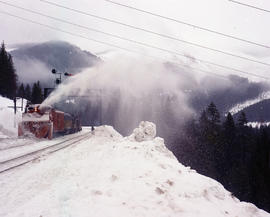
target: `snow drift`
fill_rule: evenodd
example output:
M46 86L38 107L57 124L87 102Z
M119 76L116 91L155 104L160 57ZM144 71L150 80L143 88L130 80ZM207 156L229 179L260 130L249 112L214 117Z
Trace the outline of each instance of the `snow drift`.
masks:
M222 185L211 179L198 174L193 170L180 164L174 156L165 146L162 138L154 138L155 125L144 121L136 131L129 137L123 137L111 127L105 126L97 127L89 140L84 141L77 145L48 156L44 156L41 160L34 162L5 174L0 174L0 216L11 217L90 217L164 217L172 216L197 217L201 216L210 217L232 216L245 217L265 217L270 215L249 203L241 202L224 189ZM140 143L135 139L136 135L140 135ZM91 129L83 129L88 130L91 134Z
M21 119L22 113L21 109L17 109L17 113L15 117L14 114L14 109L10 107L14 106L14 102L11 100L7 98L0 96L0 139L3 138L7 138L17 136L17 124ZM17 105L18 107L21 106L21 99L18 99L17 101ZM26 104L26 100L23 101L23 106L27 105Z
M138 128L134 129L133 134L128 138L132 141L142 142L143 141L153 140L155 138L156 134L156 128L155 124L152 123L147 121L142 121L139 126Z

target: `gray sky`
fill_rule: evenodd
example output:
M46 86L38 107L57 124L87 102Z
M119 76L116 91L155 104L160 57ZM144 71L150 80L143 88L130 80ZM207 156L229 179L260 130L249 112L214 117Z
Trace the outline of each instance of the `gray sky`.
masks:
M115 1L133 6L204 27L270 46L270 30L269 26L270 14L235 4L226 0L151 0L115 0ZM148 15L111 4L102 0L55 0L53 2L80 10L126 23L185 40L261 61L270 63L270 49L263 48L213 34ZM157 46L198 58L203 59L260 75L264 75L270 77L270 67L227 56L160 37L89 17L52 6L36 0L2 0L4 1L37 11L72 22L87 26L153 45ZM80 38L79 38L22 21L6 15L0 14L0 39L5 41L7 45L30 42L39 42L51 40L64 40L97 54L102 53L103 58L108 58L112 55L121 53L126 54L122 51L103 45ZM72 32L80 34L117 45L131 49L154 56L176 60L175 56L163 52L148 48L100 34L52 20L1 4L0 5L0 10L4 11ZM270 9L270 0L242 0L242 2L264 8ZM197 66L218 73L235 73L235 72L204 64L197 64ZM191 61L182 57L176 57L187 63Z

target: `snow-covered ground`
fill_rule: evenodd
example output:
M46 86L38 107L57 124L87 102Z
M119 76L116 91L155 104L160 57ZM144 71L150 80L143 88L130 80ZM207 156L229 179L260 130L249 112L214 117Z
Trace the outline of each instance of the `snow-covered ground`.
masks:
M2 139L0 149L0 162L6 161L6 160L15 158L22 155L39 150L43 148L49 147L57 143L68 141L79 136L87 133L91 131L86 126L83 130L77 133L73 134L67 135L63 137L54 138L53 140L43 139L38 139L33 137L31 138L24 138ZM2 147L5 145L7 147ZM13 145L16 144L18 145Z
M219 217L223 216L242 217L266 217L270 215L249 203L240 202L227 191L218 182L197 173L193 170L180 164L171 152L165 147L163 139L155 137L155 125L145 122L129 137L123 137L111 127L103 126L96 128L93 136L89 139L66 149L44 157L38 161L33 162L0 175L0 217L144 217L201 217Z

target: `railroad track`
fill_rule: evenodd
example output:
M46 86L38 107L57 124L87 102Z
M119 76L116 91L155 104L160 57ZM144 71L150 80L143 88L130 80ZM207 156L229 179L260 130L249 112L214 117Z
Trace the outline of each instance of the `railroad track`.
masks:
M81 141L89 138L93 135L90 132L71 138L65 140L57 143L50 146L45 147L28 153L0 162L0 174L1 174L5 172L16 168L24 165L40 158L45 155L51 154L58 151L68 147Z
M11 150L14 149L24 147L33 145L33 142L28 142L30 143L25 144L10 146L12 147L2 148L0 146L0 152L3 151Z

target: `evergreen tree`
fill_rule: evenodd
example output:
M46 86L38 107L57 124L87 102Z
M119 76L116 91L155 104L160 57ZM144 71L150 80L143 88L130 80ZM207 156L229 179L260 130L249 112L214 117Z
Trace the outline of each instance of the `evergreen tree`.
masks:
M224 136L226 140L228 143L232 143L235 136L235 130L236 132L234 120L230 112L229 112L226 117L226 119L223 125L224 131Z
M38 104L42 103L43 99L42 90L40 86L40 82L38 80L38 82L33 84L32 93L31 102L34 104Z
M220 122L220 115L218 110L213 102L211 102L207 108L207 116L209 121L213 124L219 124Z
M0 53L0 95L13 99L16 95L17 85L17 75L16 75L14 66L13 61L11 55L6 52L6 50L4 42L1 44Z
M257 139L256 147L254 153L253 151L254 155L252 166L252 172L251 174L253 178L252 181L252 199L260 206L265 207L265 205L269 205L270 199L269 193L270 189L270 173L269 162L270 142L269 137L266 131L266 129L262 129L258 141Z
M226 119L224 123L224 127L226 131L231 132L233 132L235 129L235 125L234 120L230 112L229 112L226 117Z
M223 124L223 140L226 146L227 151L226 152L231 152L233 147L234 139L235 141L236 132L236 128L234 120L230 112L227 115L225 120ZM226 156L229 157L228 155ZM226 153L228 154L230 153Z
M5 97L7 96L7 89L6 84L8 75L7 74L7 63L8 65L7 58L8 55L5 48L5 44L3 43L1 44L0 53L0 94Z
M208 141L206 141L210 144L214 145L218 143L218 138L220 134L220 115L218 110L213 102L211 102L207 108L206 111L207 122L206 129L206 136ZM201 117L201 119L204 118L206 117Z
M236 129L235 125L234 120L230 112L229 112L226 117L226 119L224 123L223 124L223 138L222 140L224 148L223 149L223 153L221 153L222 160L224 165L223 171L219 171L224 174L223 175L222 179L228 182L228 177L229 171L233 166L233 153L235 143Z
M212 109L214 106L212 104L209 112L209 107L205 110L203 110L199 119L199 130L200 128L199 135L198 152L198 156L200 157L202 165L204 165L202 169L199 171L201 172L208 175L213 178L216 178L217 172L216 174L214 151L215 153L215 147L217 142L217 138L218 132L217 134L218 127L215 122L213 116Z
M198 121L192 120L187 123L183 132L175 143L179 145L176 154L177 158L182 161L187 165L191 166L199 172L210 177L218 180L230 191L241 200L249 201L266 210L270 211L269 205L270 199L270 127L255 129L247 126L247 119L245 113L242 112L237 120L237 124L235 124L232 116L229 112L222 126L219 124L220 120L219 114L214 104L212 103L202 112Z
M248 122L246 116L246 114L242 111L239 116L238 119L238 126L242 127L246 125Z
M29 84L27 84L25 88L25 98L30 101L31 101L32 95L31 89Z
M22 83L19 88L17 94L18 97L25 98L25 91L24 84Z
M14 97L16 96L17 84L17 76L13 61L12 57L9 53L8 58L8 65L9 77L8 81L9 85L9 97L12 98L10 97Z

